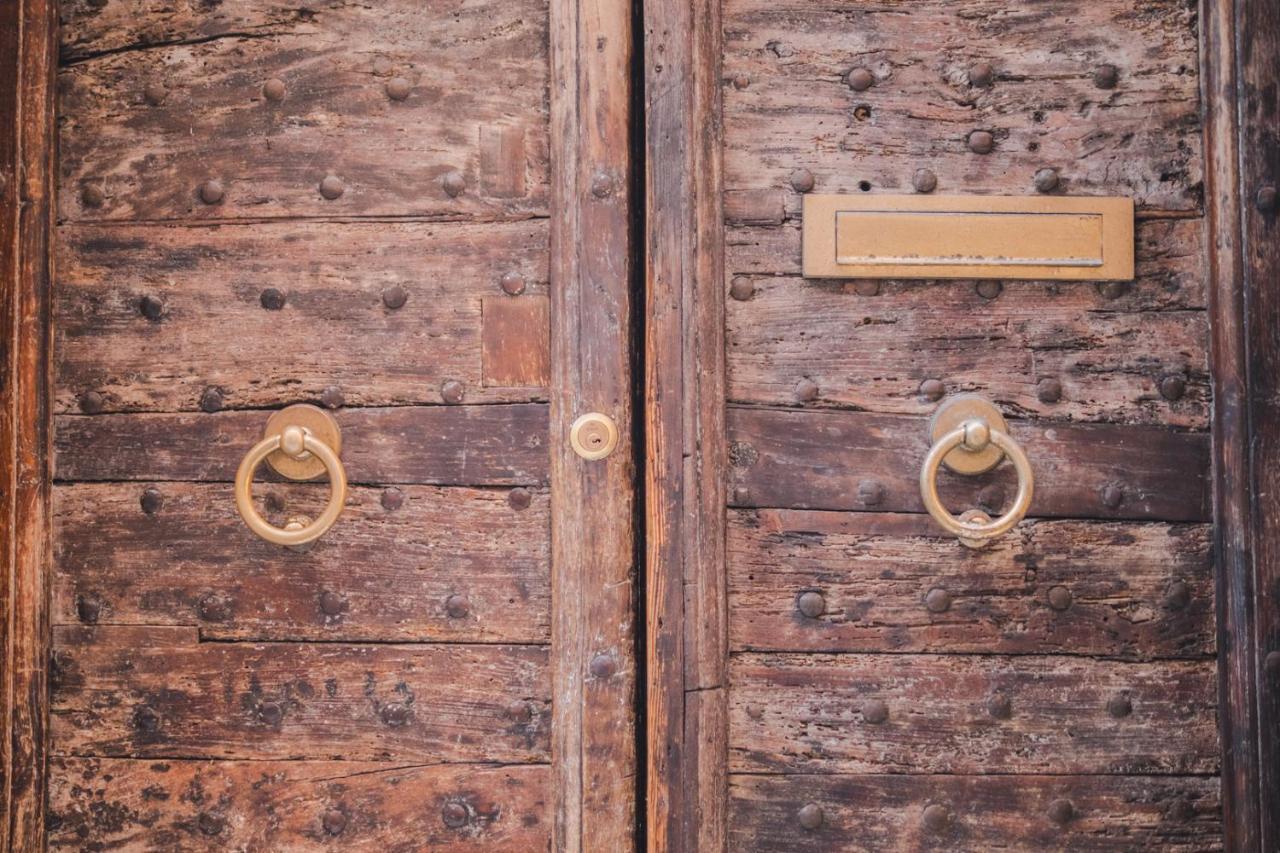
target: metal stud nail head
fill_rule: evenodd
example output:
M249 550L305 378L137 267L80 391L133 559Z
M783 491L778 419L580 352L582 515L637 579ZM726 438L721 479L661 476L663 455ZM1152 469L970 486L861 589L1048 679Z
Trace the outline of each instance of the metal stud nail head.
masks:
M324 814L322 818L322 826L325 832L331 836L338 836L345 830L347 823L347 816L341 811L337 809L329 809Z
M462 194L466 188L466 182L464 176L456 170L447 172L441 179L441 185L448 196L455 198Z
M929 402L935 402L941 399L945 393L945 385L938 379L931 378L923 381L919 387L919 395Z
M1169 402L1174 402L1180 400L1184 395L1186 388L1186 381L1184 377L1179 375L1168 375L1161 379L1159 385L1159 390L1162 397Z
M794 392L796 400L800 402L810 402L816 400L819 395L819 388L816 382L807 377L802 377L795 387Z
M1171 583L1166 591L1164 602L1167 609L1176 611L1185 609L1190 602L1191 596L1189 586L1184 582L1179 580Z
M1003 287L1001 282L994 280L983 280L975 283L975 292L984 299L988 300L992 300L996 298L1002 293Z
M982 88L991 86L994 81L995 71L992 65L987 62L979 62L971 66L968 71L968 79L971 86Z
M807 803L798 810L797 815L797 821L801 828L807 831L813 831L821 827L824 821L824 814L822 808L814 803Z
M1113 718L1120 719L1124 718L1130 715L1132 711L1132 703L1128 696L1121 694L1117 694L1109 699L1106 706L1108 712Z
M411 715L411 711L407 705L400 703L391 703L383 706L380 715L383 723L391 727L400 727L405 725L409 722Z
M132 723L135 729L148 734L153 734L160 729L161 721L157 712L152 708L145 705L136 707L132 716Z
M1109 300L1113 300L1118 298L1126 293L1128 288L1123 282L1103 282L1098 284L1098 291L1103 298Z
M1257 210L1264 213L1268 213L1275 212L1280 206L1280 197L1277 193L1277 188L1273 185L1264 185L1257 192L1255 196L1255 205Z
M597 172L593 178L591 186L592 195L600 199L608 198L614 191L614 180L610 174L603 172Z
M403 506L405 499L404 493L398 488L391 487L383 490L380 497L381 506L388 511L394 511L399 509Z
M340 408L344 405L345 401L344 395L338 386L331 385L324 388L320 397L320 401L325 408L332 410Z
M1102 487L1100 494L1101 500L1104 506L1111 509L1118 509L1124 501L1125 497L1125 491L1121 485L1113 483L1108 483Z
M212 205L220 203L225 198L225 191L221 182L216 179L211 179L204 182L199 188L199 196L202 202L208 205Z
M519 700L515 700L508 704L505 712L508 718L519 724L523 724L531 722L533 718L533 709L530 703Z
M517 296L523 294L526 289L526 283L523 275L516 271L509 271L502 276L500 282L501 289L508 295L513 296Z
M464 618L470 614L470 605L469 600L466 596L459 594L454 594L449 596L446 600L445 606L446 612L450 618L457 619Z
M730 288L730 294L732 298L738 301L748 301L754 294L755 290L753 282L750 278L743 276L738 276L733 278Z
M865 723L877 725L882 724L887 721L889 714L887 703L880 699L870 699L864 703L861 710L862 718Z
M224 402L223 392L219 389L214 387L208 387L202 392L199 403L201 410L211 414L219 411L223 408Z
M922 168L916 170L913 176L913 187L917 193L931 193L937 188L937 177L935 173L928 169Z
M81 201L84 206L90 208L100 208L105 202L105 195L101 187L95 184L86 184L81 189Z
M224 826L224 822L222 818L207 812L203 812L198 815L197 823L200 830L204 835L212 837L222 833Z
M1075 809L1073 804L1070 800L1064 799L1056 799L1050 803L1047 812L1049 819L1053 822L1060 825L1064 825L1070 822L1075 815Z
M158 488L152 486L145 489L142 494L139 501L141 510L148 516L155 516L161 509L164 502L164 496Z
M988 131L982 130L975 130L969 134L967 141L969 149L973 152L979 154L989 154L994 148L994 135Z
M1119 73L1119 69L1114 65L1108 64L1104 64L1097 67L1093 73L1093 83L1097 88L1107 90L1115 88L1118 83Z
M286 297L284 293L278 289L274 288L265 288L260 295L260 303L263 308L269 310L281 310L284 306L286 302Z
M403 101L407 99L411 93L412 87L410 83L406 78L400 77L394 77L387 81L384 88L387 95L392 101Z
M262 89L262 94L268 101L275 102L279 102L283 100L287 93L287 89L284 81L278 78L271 78L264 82Z
M97 414L103 411L105 404L105 398L103 394L97 391L89 390L80 395L79 400L79 407L82 412L86 414Z
M1050 377L1039 380L1037 387L1037 396L1040 401L1047 404L1057 403L1061 400L1063 391L1060 380Z
M520 511L527 509L531 504L532 497L531 492L527 489L522 487L518 487L513 489L508 493L507 498L508 504L513 510Z
M934 803L927 806L922 813L922 821L926 829L932 832L943 832L951 822L951 812L946 806Z
M880 282L872 279L859 279L853 283L854 292L860 296L867 297L873 297L879 295L881 288Z
M146 295L141 298L139 305L139 309L142 316L151 321L158 321L162 317L164 305L160 299L150 295Z
M743 73L739 73L734 77L732 82L735 88L739 90L744 90L750 86L750 77Z
M1073 601L1073 597L1070 591L1064 586L1054 586L1048 590L1047 598L1051 608L1059 612L1064 611L1071 607Z
M872 87L876 81L873 73L868 69L864 67L855 68L848 72L845 82L853 91L864 91Z
M323 198L330 200L335 200L343 195L345 191L345 187L343 181L338 177L334 175L326 175L319 184L319 191Z
M167 97L168 91L164 85L156 82L147 84L143 92L143 96L146 103L152 106L158 106L162 104Z
M885 495L885 488L879 481L868 479L859 482L858 487L858 497L860 502L865 506L876 506L883 502Z
M993 693L987 700L986 706L988 714L995 719L1006 720L1012 717L1012 705L1009 697L1001 693Z
M442 400L446 403L455 405L463 402L465 395L465 388L462 382L455 380L447 380L442 384L441 391Z
M468 809L463 804L455 802L445 803L445 805L442 810L442 820L447 827L457 829L467 824L469 817Z
M992 512L998 512L1005 506L1006 498L1006 492L1003 486L994 482L980 489L977 498L979 505L983 508Z
M345 608L346 603L342 596L331 590L325 590L320 594L318 602L321 612L327 616L337 616L341 614Z
M925 601L926 608L931 612L936 613L943 613L950 609L952 602L952 598L950 594L947 590L940 588L933 588L926 594Z
M228 618L230 610L229 602L223 597L217 594L211 593L201 597L197 603L196 608L197 615L201 620L211 622L223 622Z
M408 292L403 286L396 284L388 287L383 290L381 296L382 301L385 307L390 310L397 310L401 308L406 304L408 296Z
M802 168L798 168L791 172L789 178L789 182L794 191L801 193L806 193L811 191L815 185L815 180L813 174L808 169Z
M1057 170L1050 168L1042 168L1037 171L1033 178L1033 183L1037 191L1041 193L1050 193L1059 187L1060 179Z
M613 676L616 672L616 662L612 654L605 653L601 653L594 656L589 663L588 668L589 673L593 678L600 679L607 679Z
M76 610L79 621L86 624L95 624L100 617L103 607L101 599L94 594L81 594L76 597Z
M800 594L797 599L797 610L806 617L811 619L815 619L822 615L825 611L825 599L821 593L814 591L807 591Z

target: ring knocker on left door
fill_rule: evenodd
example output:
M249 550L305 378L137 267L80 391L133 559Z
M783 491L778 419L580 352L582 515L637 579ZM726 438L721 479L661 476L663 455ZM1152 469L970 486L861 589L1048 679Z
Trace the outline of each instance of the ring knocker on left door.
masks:
M248 527L262 539L282 546L297 547L311 543L328 531L337 520L344 508L347 484L345 472L340 459L341 433L336 421L326 412L314 406L301 404L288 407L273 414L268 420L263 439L246 454L237 471L234 490L237 509ZM292 521L287 528L276 527L264 519L253 504L252 485L255 471L264 460L280 475L294 481L309 481L327 473L330 485L330 497L321 515L313 521Z

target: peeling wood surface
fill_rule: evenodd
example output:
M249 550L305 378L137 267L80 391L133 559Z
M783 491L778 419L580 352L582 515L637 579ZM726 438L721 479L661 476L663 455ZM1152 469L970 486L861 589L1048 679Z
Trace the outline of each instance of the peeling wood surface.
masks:
M966 551L925 516L764 510L732 512L729 527L730 638L734 649L1100 655L1129 658L1211 658L1214 652L1213 586L1209 526L1062 521L1028 521L981 551ZM817 613L802 612L800 597L807 594L804 605Z
M495 224L396 222L323 223L290 221L224 225L216 227L76 225L59 228L56 303L58 412L79 412L81 394L92 392L102 396L100 411L198 411L207 389L216 389L225 408L273 407L288 399L319 400L326 389L336 388L347 406L371 406L440 403L445 382L461 382L467 403L516 402L546 398L545 379L502 384L482 376L482 301L493 294L520 306L546 293L548 232L546 222ZM523 277L526 294L505 298L499 282L509 272ZM264 306L264 293L274 290L283 297L283 306L273 311ZM528 319L531 334L548 334L545 315ZM157 319L143 314L143 300L159 301Z
M465 3L392 0L375 4L327 2L302 10L277 3L243 4L210 18L166 4L167 15L132 14L120 3L108 15L88 4L70 6L69 63L60 72L61 219L153 220L372 215L411 215L450 219L500 219L547 215L549 183L547 17L546 0L471 0ZM503 148L496 163L483 142L490 132L522 131L519 150ZM209 179L221 182L222 199L207 205L198 192ZM319 184L332 175L342 182L339 198L321 196ZM271 78L284 82L284 97L271 101L262 88ZM81 189L95 185L104 197L97 207L85 205ZM407 98L395 100L386 86L398 78L409 86ZM521 173L526 193L512 196L508 174ZM148 98L148 86L163 85L164 96ZM449 189L451 172L460 175L462 185Z
M350 482L358 484L422 483L452 485L536 485L547 482L547 408L543 403L505 406L411 407L342 410L334 413L343 435L342 459ZM58 417L55 426L56 478L62 481L127 480L211 480L231 482L241 458L259 439L267 418L260 410L208 414L142 414Z
M1218 780L1197 777L997 776L992 777L869 775L865 776L731 776L731 849L796 853L891 849L1126 851L1145 848L1188 853L1222 849ZM811 831L797 825L797 813L811 803L821 809L822 824ZM945 809L942 825L936 830L924 821L924 810L932 805Z
M50 792L51 849L82 850L88 843L114 850L311 850L346 849L406 852L417 850L474 851L546 849L549 841L549 774L546 766L403 766L386 762L311 761L193 761L57 758L53 763L55 782Z
M918 480L919 467L928 451L927 418L847 412L784 411L730 407L728 421L735 506L922 512ZM1029 455L1036 480L1030 515L1201 521L1209 519L1208 436L1152 427L1045 423L1037 421L1010 421L1010 432ZM945 503L956 513L978 505L984 489L996 489L1001 503L1017 489L1008 464L984 476L963 477L942 473L939 486ZM1103 500L1108 485L1120 488L1121 502L1113 508ZM868 501L867 494L881 495L877 504Z
M1136 8L1126 0L1081 3L1064 0L1025 5L999 0L810 3L805 0L728 0L725 5L724 101L726 190L782 190L794 168L808 168L821 192L859 192L862 180L874 191L911 191L913 173L923 166L935 171L940 192L1031 194L1033 173L1046 166L1059 169L1062 192L1081 195L1127 195L1147 209L1198 210L1203 193L1197 68L1195 7L1179 0L1155 0ZM970 86L969 68L982 60L994 66L992 86ZM995 144L991 154L974 154L967 138L976 129L992 133ZM1095 70L1106 63L1117 67L1119 84L1108 90L1094 85ZM875 80L870 88L855 92L844 78L854 68L867 68ZM784 196L789 216L798 212L798 194Z
M55 623L70 624L85 621L114 625L193 625L204 639L433 642L544 643L550 640L549 537L550 506L547 492L538 490L417 487L351 490L340 523L302 554L266 543L249 532L237 514L231 486L177 483L64 485L55 488L55 565L52 612ZM281 527L293 514L316 515L327 496L326 487L274 484L258 488L269 522ZM143 509L146 500L160 503L152 514Z
M155 758L392 760L427 764L481 762L524 763L548 760L551 706L549 649L539 646L447 645L393 645L200 643L193 627L56 627L54 639L55 673L51 707L51 747L60 754Z
M730 659L730 771L770 773L1079 774L1216 774L1219 760L1216 720L1216 670L1213 661L1163 661L1155 663L1123 663L1088 658L967 655L741 654ZM991 713L988 706L995 693L1010 700L1007 720ZM1115 702L1127 702L1128 714L1116 715Z

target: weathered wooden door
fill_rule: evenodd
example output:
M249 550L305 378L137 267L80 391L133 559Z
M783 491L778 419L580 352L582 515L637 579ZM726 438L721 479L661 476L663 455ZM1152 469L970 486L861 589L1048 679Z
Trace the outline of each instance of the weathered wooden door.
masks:
M629 6L537 0L176 3L70 0L61 3L53 353L54 463L47 825L50 848L287 850L316 847L477 850L626 849L634 835L634 684L629 197ZM352 485L338 522L309 548L292 550L261 540L240 521L230 480L276 410L306 402L331 412L341 430L341 462ZM261 468L256 509L274 526L318 517L331 485L288 483ZM581 459L570 447L569 424L593 410L617 424L621 442L606 459Z

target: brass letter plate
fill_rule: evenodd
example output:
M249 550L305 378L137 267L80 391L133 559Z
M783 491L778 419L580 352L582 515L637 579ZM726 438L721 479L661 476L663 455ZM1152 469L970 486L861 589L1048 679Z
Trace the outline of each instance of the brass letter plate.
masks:
M804 199L803 240L803 273L808 278L883 278L916 279L967 278L1106 280L1132 280L1134 273L1134 205L1129 197L1043 197L806 195Z

